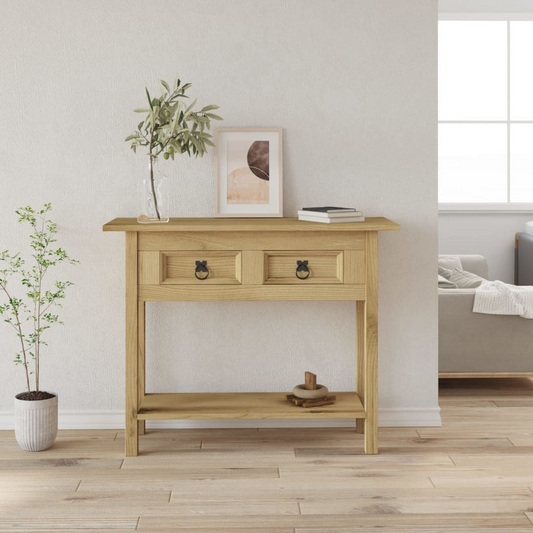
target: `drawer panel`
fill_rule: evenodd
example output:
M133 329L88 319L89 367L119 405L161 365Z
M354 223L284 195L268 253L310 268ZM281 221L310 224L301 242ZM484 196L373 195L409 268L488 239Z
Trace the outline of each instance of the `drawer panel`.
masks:
M228 285L241 283L242 255L240 251L165 251L160 253L161 276L160 284L177 285L211 285ZM197 262L202 263L198 267Z
M264 284L343 284L343 251L264 251ZM301 279L307 276L307 271L303 267L298 273L300 278L295 275L299 264L306 261L309 276L305 279Z

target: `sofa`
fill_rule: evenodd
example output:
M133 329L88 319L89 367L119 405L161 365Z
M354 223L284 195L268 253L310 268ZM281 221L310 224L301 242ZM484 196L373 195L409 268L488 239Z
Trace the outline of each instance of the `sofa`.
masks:
M522 376L533 377L533 321L516 316L486 315L472 312L475 289L467 289L439 288L439 377L491 377ZM462 269L489 280L489 271L486 259L480 255L459 255L457 256L439 256L439 265L451 257L456 257L462 265Z

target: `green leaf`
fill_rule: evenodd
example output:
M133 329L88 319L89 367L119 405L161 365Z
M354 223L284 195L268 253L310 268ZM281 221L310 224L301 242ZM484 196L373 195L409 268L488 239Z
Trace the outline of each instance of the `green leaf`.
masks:
M197 101L197 99L195 99L188 107L185 112L185 115L187 115L192 108L193 108Z
M125 142L135 139L139 138L137 134L133 134L126 137Z
M151 111L151 108L139 108L134 110L135 113L147 113Z
M171 134L175 134L178 124L178 120L179 116L180 115L176 114L172 123L171 130Z
M183 85L181 89L183 91L185 91L193 85L190 83L186 83L188 84Z
M152 100L150 96L149 92L147 88L145 88L147 97L148 99L149 104L151 109L153 109Z
M223 118L215 114L211 113L206 113L206 117L207 116L212 119L217 120L223 120Z
M219 106L217 105L208 105L201 109L200 112L205 112L211 110L219 109Z
M190 140L193 145L196 149L197 151L198 149L198 141L193 137L191 137Z
M165 88L168 93L172 92L171 91L170 87L166 81L162 80L160 80L161 85Z
M169 107L169 112L171 116L174 116L175 112L176 113L180 106L180 102L176 102L176 103Z

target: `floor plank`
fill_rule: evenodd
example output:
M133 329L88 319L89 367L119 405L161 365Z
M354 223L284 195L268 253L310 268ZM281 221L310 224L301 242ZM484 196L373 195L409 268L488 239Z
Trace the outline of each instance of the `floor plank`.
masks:
M80 519L74 518L62 518L59 520L56 518L34 518L0 519L0 531L7 531L11 532L20 531L40 531L44 530L55 531L64 531L85 530L90 529L97 530L114 531L118 529L129 531L134 531L138 524L138 517L124 518L96 518L84 518Z
M471 513L474 508L477 513L484 513L488 515L494 513L522 513L533 508L533 493L517 498L511 498L503 499L498 496L480 499L473 495L468 498L441 498L437 497L417 499L407 496L391 499L380 498L376 500L367 498L355 499L343 499L304 501L300 503L302 514L378 514L382 513L391 514L427 514L450 513Z
M311 531L323 533L324 528L342 528L367 527L382 528L393 527L396 532L398 527L411 528L431 527L436 524L442 527L468 527L473 529L481 527L493 527L512 529L518 527L528 527L533 525L523 513L494 514L474 513L456 515L452 514L393 514L380 513L353 515L349 514L323 515L280 516L276 517L269 516L237 517L226 516L184 517L180 519L178 528L176 521L170 517L141 517L138 527L139 532L152 529L193 530L197 527L212 527L222 531L226 528L236 527L247 528L260 523L267 527L293 527L298 531Z

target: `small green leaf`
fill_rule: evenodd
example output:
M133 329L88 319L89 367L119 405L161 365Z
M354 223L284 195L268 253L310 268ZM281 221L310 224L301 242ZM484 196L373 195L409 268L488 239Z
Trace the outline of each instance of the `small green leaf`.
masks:
M206 113L206 117L207 116L212 119L217 120L223 120L223 118L215 114L211 113Z
M151 108L139 108L134 110L135 113L147 113L151 111Z
M145 88L147 97L148 99L149 104L151 109L153 109L152 102L152 100L150 96L149 92L147 88Z
M175 134L177 129L178 125L179 114L176 114L173 121L171 129L171 134Z
M187 115L192 108L193 108L197 101L197 99L195 99L188 107L185 112L185 115Z
M204 112L212 110L219 109L219 106L217 105L208 105L201 109L200 112Z
M165 88L168 93L172 92L171 91L170 87L166 81L162 80L160 80L161 85Z

